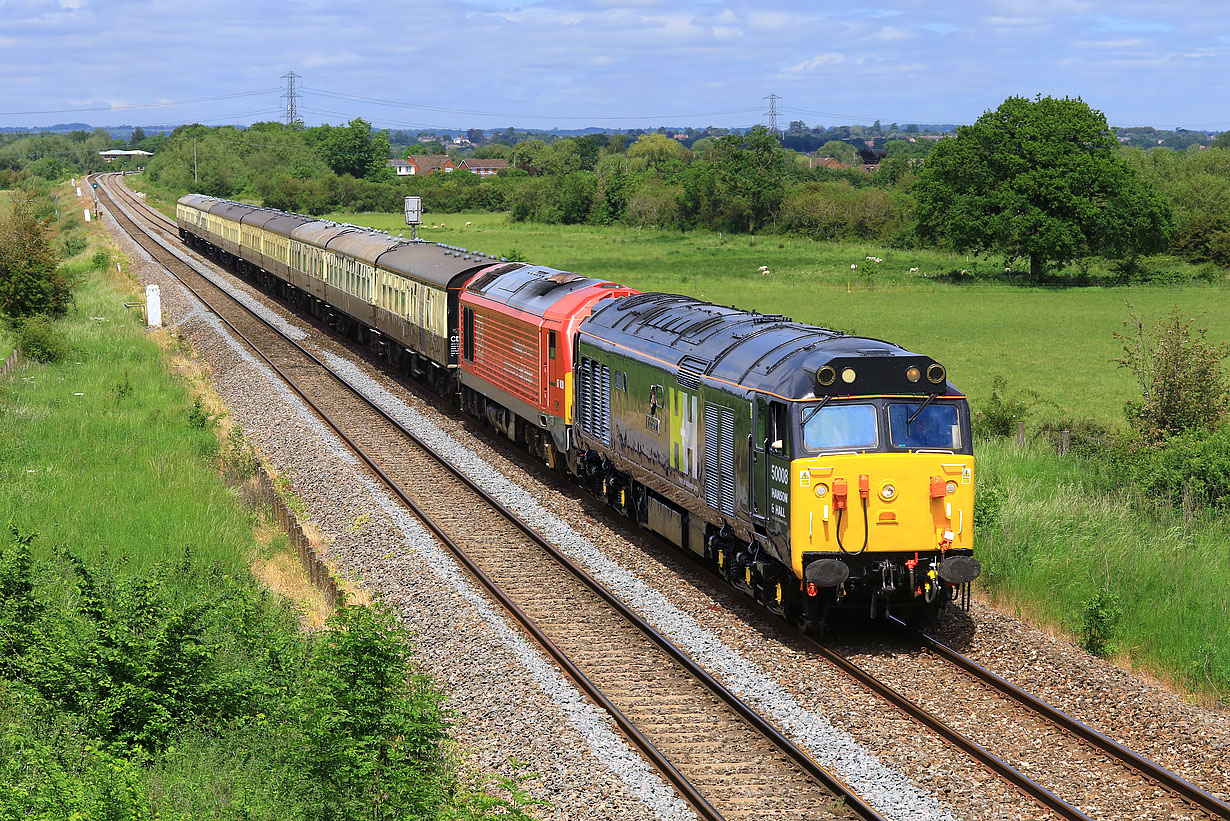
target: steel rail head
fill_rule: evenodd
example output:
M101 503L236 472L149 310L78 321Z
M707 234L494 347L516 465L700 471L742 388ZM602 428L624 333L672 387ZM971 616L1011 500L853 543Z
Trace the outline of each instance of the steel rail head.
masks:
M1155 782L1214 819L1230 820L1230 804L1226 803L1151 760L1120 744L1044 701L1030 694L964 655L932 637L922 633L914 633L924 648L953 664L993 689L1025 706L1060 729L1068 732Z

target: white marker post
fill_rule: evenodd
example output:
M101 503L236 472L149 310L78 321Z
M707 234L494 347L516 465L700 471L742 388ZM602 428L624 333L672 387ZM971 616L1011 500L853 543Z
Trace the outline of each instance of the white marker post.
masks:
M89 209L84 209L84 222L91 222L91 213Z
M159 286L155 284L146 285L146 315L148 327L162 327L162 322L161 316L160 293Z
M82 192L80 187L76 187L76 195L78 198L82 197Z

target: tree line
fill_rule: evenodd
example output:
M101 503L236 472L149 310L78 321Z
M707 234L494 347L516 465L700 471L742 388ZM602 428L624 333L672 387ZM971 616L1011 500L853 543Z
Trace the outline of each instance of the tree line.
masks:
M1166 251L1195 263L1230 266L1230 135L1224 132L1212 147L1183 150L1126 147L1102 115L1078 99L1013 98L946 139L926 139L908 126L809 128L797 121L780 137L759 126L747 132L698 137L684 133L592 134L557 139L496 132L471 152L477 158L504 157L511 167L490 179L462 172L398 178L386 163L392 155L445 148L442 143L401 145L410 136L398 131L395 142L360 118L340 127L258 123L246 129L192 125L139 141L155 154L145 170L155 189L172 196L194 191L315 215L338 210L399 212L406 194L419 194L428 212L508 211L514 220L569 224L621 224L672 230L704 229L736 233L791 233L819 239L869 241L896 247L927 247L1029 260L1034 277L1098 256L1116 261L1130 275L1143 256ZM875 170L864 170L854 145L877 145ZM787 146L824 138L816 157L799 153ZM822 161L830 155L849 168ZM41 146L51 153L48 135Z

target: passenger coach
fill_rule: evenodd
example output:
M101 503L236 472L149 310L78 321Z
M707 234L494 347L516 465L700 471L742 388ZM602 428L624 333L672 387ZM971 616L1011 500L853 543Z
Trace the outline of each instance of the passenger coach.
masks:
M492 257L421 241L409 241L377 231L199 195L181 197L177 206L181 237L202 251L210 253L257 280L261 286L366 343L371 342L392 361L444 387L459 364L459 295L462 284L479 272L498 264Z

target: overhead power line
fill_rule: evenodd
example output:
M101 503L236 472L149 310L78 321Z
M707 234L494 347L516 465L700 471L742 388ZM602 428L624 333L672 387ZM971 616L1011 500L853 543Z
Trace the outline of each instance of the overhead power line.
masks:
M664 120L676 118L690 118L760 112L758 107L737 109L724 111L661 115L581 116L562 116L551 114L521 114L506 112L494 112L455 108L368 97L307 87L303 87L303 91L308 91L328 97L372 104L473 116L517 118L515 119L598 120Z
M780 133L777 122L778 111L777 102L783 98L773 93L761 99L769 100L769 108L767 112L769 119L768 131L775 136L780 136Z
M287 86L283 97L286 101L286 108L285 121L288 125L299 121L298 106L298 95L296 87L296 80L301 79L301 75L297 75L293 70L282 76L282 78L287 80Z

